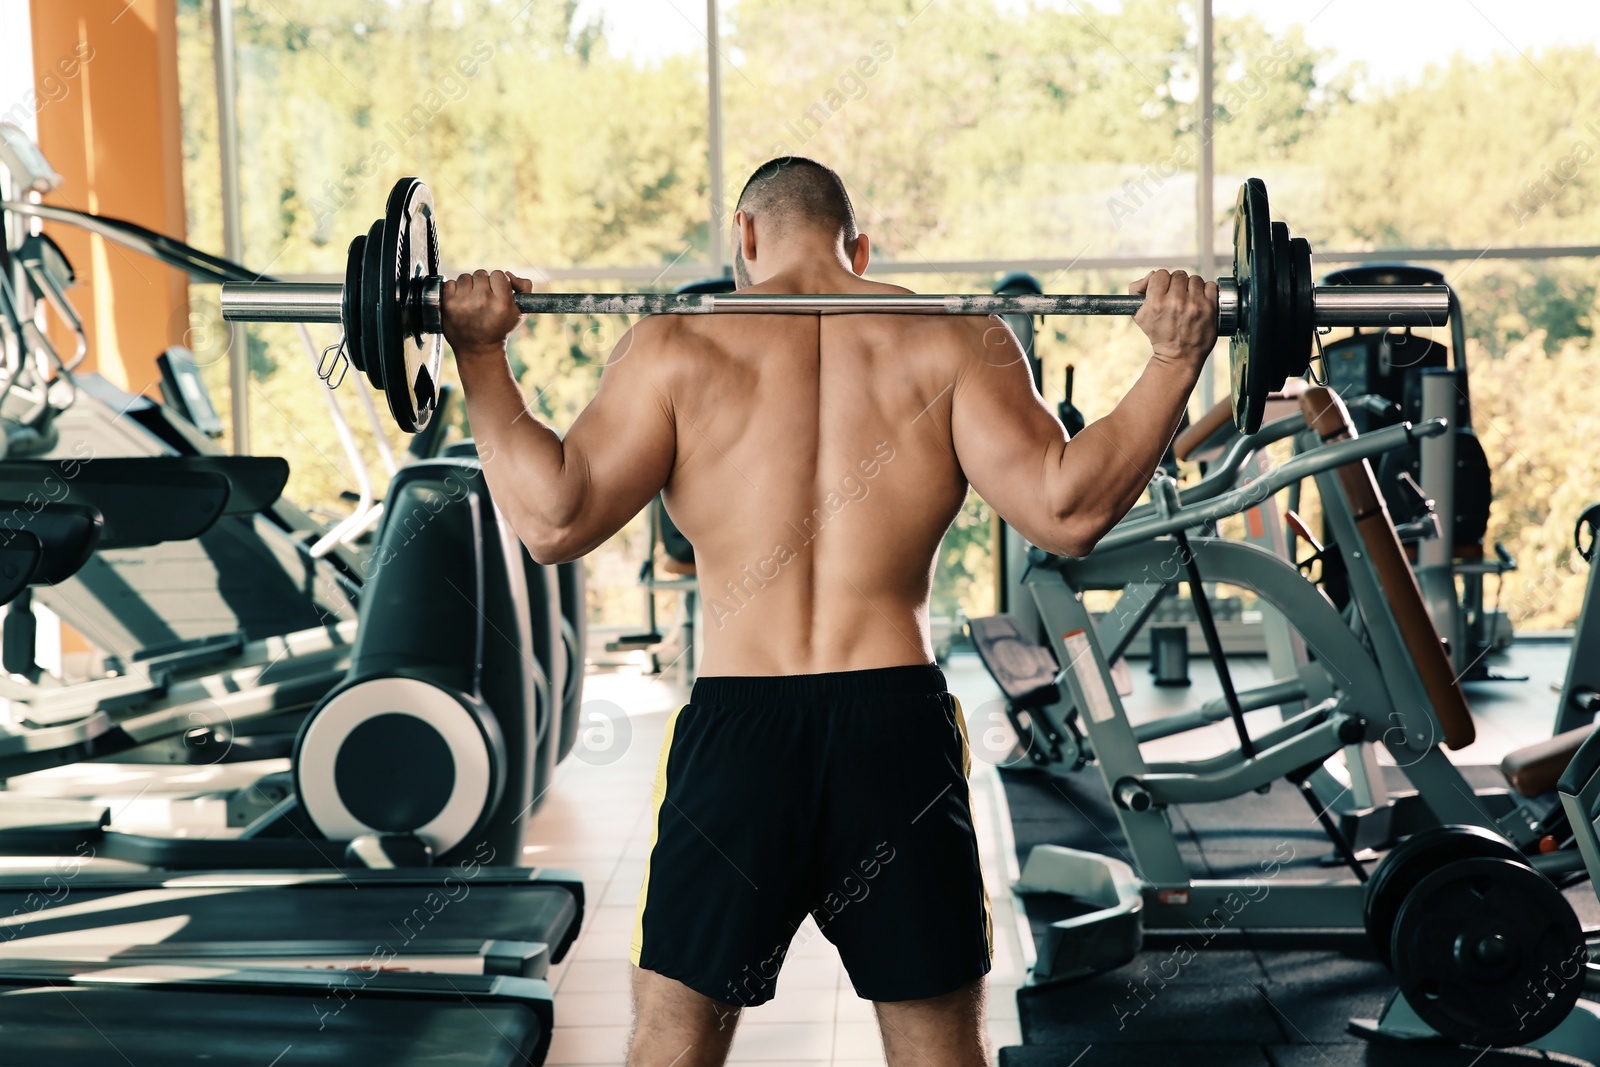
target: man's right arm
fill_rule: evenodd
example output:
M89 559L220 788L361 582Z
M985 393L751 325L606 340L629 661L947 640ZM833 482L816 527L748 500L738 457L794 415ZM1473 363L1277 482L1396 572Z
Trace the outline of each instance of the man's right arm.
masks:
M1115 409L1071 440L1035 391L1025 356L1012 333L991 319L982 332L981 349L958 375L953 402L952 433L959 462L975 491L1031 543L1057 554L1083 556L1137 503L1172 439L1200 369L1216 340L1216 286L1182 272L1156 271L1130 288L1147 296L1135 320L1152 340L1152 356L1136 383Z
M528 407L509 365L505 337L522 320L512 293L531 291L529 282L498 271L463 276L446 284L442 295L445 333L451 344L464 389L470 423L493 499L534 559L545 564L577 559L611 536L637 514L666 483L675 460L676 438L670 383L663 372L662 320L643 318L616 344L594 396L563 437L537 419Z

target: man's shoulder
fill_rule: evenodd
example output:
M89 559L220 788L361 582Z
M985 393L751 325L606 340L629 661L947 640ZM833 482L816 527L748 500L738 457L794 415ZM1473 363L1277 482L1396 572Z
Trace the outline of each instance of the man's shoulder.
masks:
M605 369L605 374L620 373L641 382L647 382L666 399L693 389L713 374L729 346L711 321L714 316L658 314L639 318L618 342Z
M670 364L676 356L685 351L682 315L648 315L638 319L619 339L610 362L614 364L626 359L660 368Z

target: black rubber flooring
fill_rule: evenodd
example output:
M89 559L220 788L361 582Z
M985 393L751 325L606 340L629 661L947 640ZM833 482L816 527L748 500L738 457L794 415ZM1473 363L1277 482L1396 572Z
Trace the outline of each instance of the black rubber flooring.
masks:
M1169 1067L1436 1067L1480 1067L1529 1062L1590 1063L1523 1050L1466 1049L1456 1045L1372 1044L1346 1032L1349 1018L1376 1018L1393 986L1389 972L1359 943L1340 950L1284 950L1239 936L1219 939L1174 969L1174 945L1157 942L1124 967L1077 982L1026 988L1017 993L1024 1045L1000 1051L1001 1067L1108 1067L1114 1065ZM1292 843L1296 857L1286 868L1312 876L1330 848L1303 799L1282 781L1265 796L1251 794L1224 803L1173 809L1172 822L1191 870L1201 877L1242 877L1280 841ZM1032 773L1003 772L1020 864L1036 844L1050 843L1126 857L1124 842L1098 772L1088 768L1068 780ZM1046 896L1025 902L1038 946L1044 926L1066 913ZM1593 889L1584 884L1567 892L1587 924L1600 915ZM1462 772L1475 787L1492 787L1501 781L1494 767L1465 767ZM1339 867L1319 875L1336 878Z

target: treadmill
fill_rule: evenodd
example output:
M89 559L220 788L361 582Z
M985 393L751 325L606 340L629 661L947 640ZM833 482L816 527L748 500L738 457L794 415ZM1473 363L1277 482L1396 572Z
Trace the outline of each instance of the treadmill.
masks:
M125 1067L129 1064L202 1065L209 1067L339 1067L365 1063L396 1067L504 1067L541 1064L549 1048L553 1015L550 989L544 981L506 976L348 970L331 972L150 964L83 969L44 961L0 963L0 1066Z
M544 978L550 964L562 960L581 929L585 890L578 875L563 870L476 866L336 871L218 871L194 873L89 871L70 859L50 870L0 875L0 968L16 960L44 958L99 963L169 961L252 963L291 961L303 966L350 960L354 966L398 965L434 969L442 966L532 978ZM255 929L276 932L278 936L249 937Z
M543 1062L553 1017L545 972L576 938L583 904L582 883L573 875L457 863L450 868L338 870L351 856L323 856L292 817L277 822L278 837L240 842L163 842L108 830L108 812L100 804L9 792L0 808L0 831L12 856L58 855L54 870L0 877L0 1064L281 1063L500 1064ZM127 534L127 523L166 523L187 503L122 498L120 535L93 546L101 530L59 515L56 543L78 545L71 566L35 590L17 589L6 626L4 696L11 721L0 727L0 780L61 763L106 757L184 763L195 725L189 713L243 697L197 728L249 760L270 754L272 745L243 745L254 729L289 738L299 717L345 676L364 576L360 553L337 545L323 557L309 549L324 531L302 511L278 499L270 461L221 457L205 433L92 375L81 375L76 403L55 418L61 445L42 460L108 472L155 459L210 503L190 536L166 538ZM35 596L108 654L106 677L64 686L34 664L31 598ZM213 281L248 272L133 225L42 205L5 206L82 226ZM188 872L91 870L118 851L136 862L181 858L238 843L242 854L316 852L320 870ZM40 552L1 561L0 571L44 564ZM458 956L478 973L440 973ZM124 490L113 477L99 491Z

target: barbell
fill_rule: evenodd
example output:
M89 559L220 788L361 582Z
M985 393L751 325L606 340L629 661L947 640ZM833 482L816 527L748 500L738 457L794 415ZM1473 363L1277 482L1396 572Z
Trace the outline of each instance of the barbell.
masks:
M399 181L388 198L385 215L349 245L344 283L236 282L222 286L221 311L227 321L341 324L343 356L384 395L400 428L413 433L427 426L437 401L442 352L440 256L433 198L424 182L410 176ZM1233 276L1218 278L1218 333L1229 337L1234 422L1243 433L1258 430L1268 395L1309 369L1313 337L1320 327L1443 325L1449 312L1446 286L1314 286L1310 244L1270 218L1265 183L1252 177L1242 185L1235 205ZM664 294L517 293L514 302L525 315L757 313L770 314L1133 315L1145 298L1132 295Z

